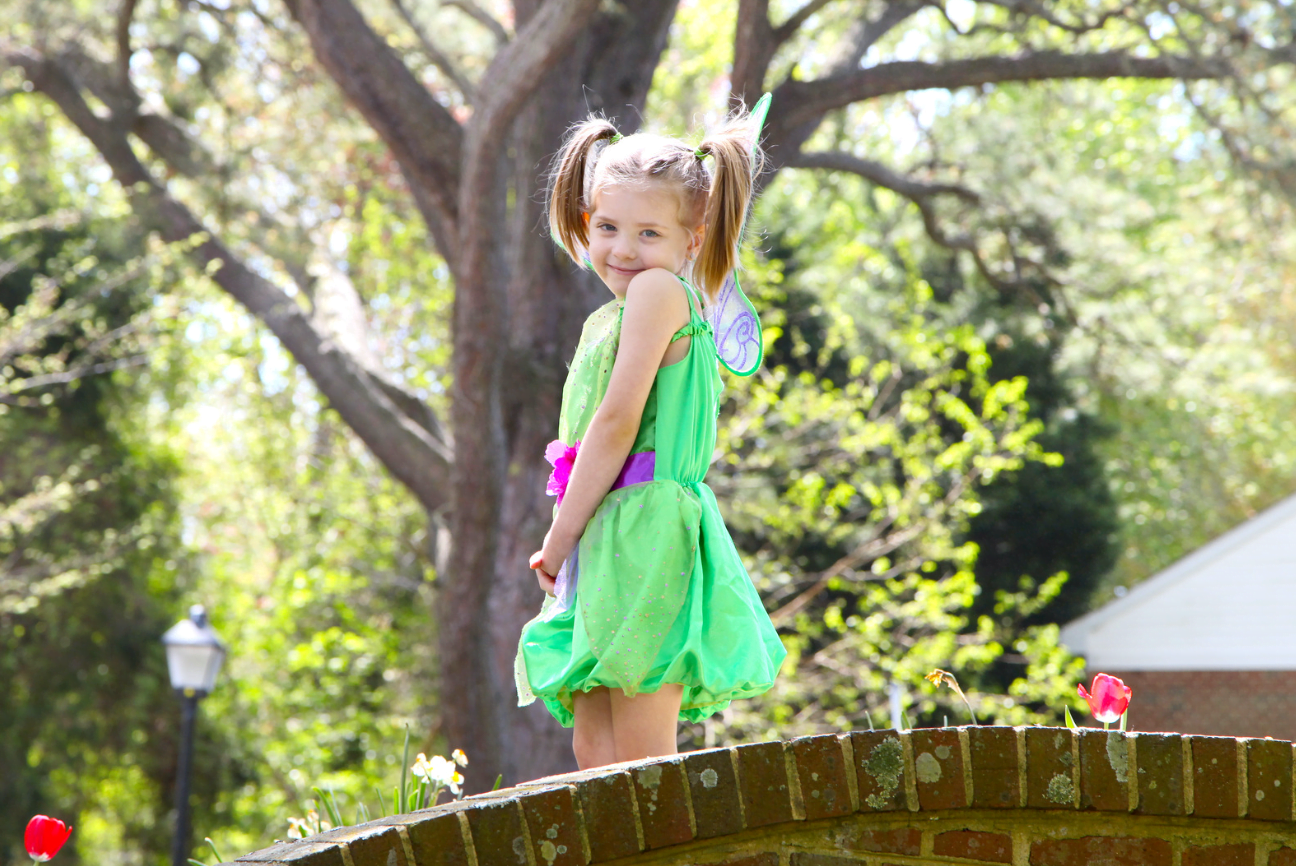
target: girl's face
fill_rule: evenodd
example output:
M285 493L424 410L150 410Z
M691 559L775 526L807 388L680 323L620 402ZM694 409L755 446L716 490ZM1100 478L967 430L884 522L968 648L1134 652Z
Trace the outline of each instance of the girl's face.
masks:
M618 298L624 298L630 282L638 273L653 268L663 268L679 275L701 246L701 230L692 230L679 223L680 201L669 190L649 187L608 186L599 191L595 199L593 211L589 215L589 253L594 270Z

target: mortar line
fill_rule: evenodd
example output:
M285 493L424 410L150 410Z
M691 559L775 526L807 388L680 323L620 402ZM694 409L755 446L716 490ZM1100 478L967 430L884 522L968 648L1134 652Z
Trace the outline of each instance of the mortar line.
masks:
M966 726L962 726L957 729L961 753L961 763L963 769L965 802L966 808L972 808L974 800L974 791L972 775L972 761L970 741L970 731Z
M804 802L804 795L801 787L799 775L799 768L796 762L795 755L790 742L785 741L783 745L783 753L785 772L788 779L788 794L794 819L800 821L806 820L806 814Z
M849 733L837 735L839 745L847 770L845 775L852 811L856 812L860 811L860 798L853 743ZM1294 808L1296 808L1296 797L1293 797ZM1296 761L1294 761L1294 772L1296 772Z
M678 757L673 760L680 772L682 777L682 784L692 837L696 840L697 834L697 822L691 794L691 786L687 769L682 758Z
M1026 748L1026 727L1014 727L1017 762L1017 780L1019 789L1018 796L1017 808L1027 808L1027 788L1028 784Z
M909 811L915 812L920 810L916 785L916 766L911 731L900 731L899 735L902 746L903 771L906 797L906 805Z
M351 854L350 847L348 842L343 841L338 844L341 858L343 862L344 866L354 866L354 862Z
M1126 772L1127 780L1128 812L1133 813L1139 808L1140 788L1138 777L1137 742L1137 733L1123 735L1127 743L1127 767Z
M412 848L412 841L409 835L408 828L405 824L398 824L395 827L403 849L407 866L415 866L415 860Z
M646 850L646 839L640 812L640 807L637 801L636 785L633 777L629 771L621 771L627 778L632 807L633 819L637 841L638 851L642 852Z
M1078 732L1073 730L1071 734L1071 748L1072 764L1071 768L1073 785L1073 808L1079 810L1081 805L1081 780L1080 757L1080 737Z
M592 862L592 849L588 837L586 822L578 790L575 785L570 784L566 786L569 790L576 818L577 829L581 842L585 863ZM633 789L632 781L629 786Z
M536 858L534 848L534 843L531 836L526 815L520 799L513 801L521 824L522 838L524 843L527 866L537 866Z
M480 866L470 828L466 812L464 811L458 811L457 816L464 845L468 858L469 866Z
M1193 759L1191 737L1186 735L1181 735L1184 785L1183 790L1185 816L1195 814L1195 791L1194 764Z
M1237 795L1238 817L1243 818L1247 816L1249 809L1249 804L1247 750L1247 740L1242 738L1236 738L1237 767Z
M746 819L744 797L743 795L744 787L739 765L740 764L739 757L736 747L730 746L728 750L736 786L736 792L739 810L740 819L742 827L746 828L748 825Z

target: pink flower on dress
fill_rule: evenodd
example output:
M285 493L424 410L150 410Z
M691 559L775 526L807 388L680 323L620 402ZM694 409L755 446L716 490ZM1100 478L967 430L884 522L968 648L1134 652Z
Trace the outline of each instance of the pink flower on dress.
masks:
M1093 679L1091 687L1092 693L1086 691L1082 684L1078 686L1078 694L1088 702L1092 714L1097 720L1106 724L1118 721L1129 705L1133 692L1121 679L1100 672Z
M580 440L569 446L558 440L553 440L546 448L544 458L554 467L546 485L546 495L557 496L557 504L560 505L565 494L580 444Z

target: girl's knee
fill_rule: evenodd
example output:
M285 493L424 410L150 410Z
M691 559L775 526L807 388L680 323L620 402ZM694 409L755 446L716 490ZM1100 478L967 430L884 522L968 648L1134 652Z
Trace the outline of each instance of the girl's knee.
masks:
M591 725L578 727L574 730L572 745L578 765L582 770L602 766L615 762L615 745L610 728L603 730L598 726Z

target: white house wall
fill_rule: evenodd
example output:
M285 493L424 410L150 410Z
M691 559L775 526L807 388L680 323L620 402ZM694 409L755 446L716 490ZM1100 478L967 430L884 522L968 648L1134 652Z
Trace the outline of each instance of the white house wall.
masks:
M1296 670L1296 497L1290 498L1136 587L1128 595L1066 626L1061 641L1088 659L1089 670L1157 671L1190 670Z

